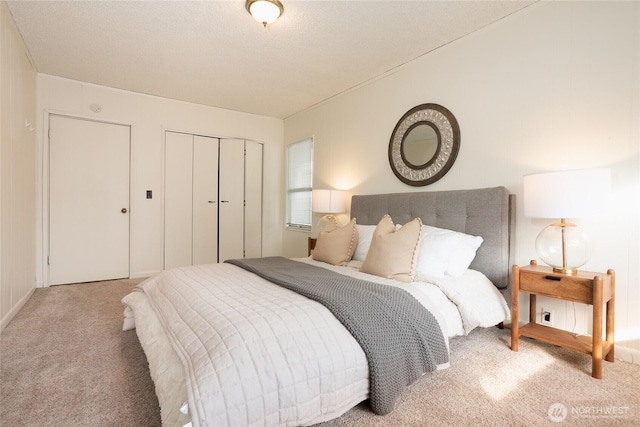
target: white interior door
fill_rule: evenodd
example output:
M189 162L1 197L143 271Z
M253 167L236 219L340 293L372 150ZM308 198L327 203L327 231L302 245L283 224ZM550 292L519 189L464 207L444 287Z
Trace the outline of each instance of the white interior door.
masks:
M243 258L244 244L244 165L244 140L228 139L220 139L219 184L219 262L235 258Z
M164 196L165 218L164 265L165 269L192 265L193 229L193 213L192 206L193 184L193 135L173 132L166 132L165 139L165 183Z
M216 263L218 258L218 146L218 138L194 136L193 145L193 220L193 265Z
M112 124L55 115L50 115L49 125L49 285L105 280L129 277L129 184L130 162L130 126Z

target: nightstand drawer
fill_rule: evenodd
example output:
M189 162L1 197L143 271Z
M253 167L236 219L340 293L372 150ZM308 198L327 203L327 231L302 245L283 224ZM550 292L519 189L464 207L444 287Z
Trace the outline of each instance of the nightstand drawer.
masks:
M593 279L574 276L570 276L555 274L541 274L539 272L520 271L520 290L526 292L588 304L592 304L593 300Z

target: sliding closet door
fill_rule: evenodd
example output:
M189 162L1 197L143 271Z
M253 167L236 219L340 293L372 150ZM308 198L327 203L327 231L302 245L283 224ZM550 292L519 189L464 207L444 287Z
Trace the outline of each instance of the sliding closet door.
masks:
M217 262L218 209L217 205L218 183L218 139L166 131L165 160L165 269L184 266Z
M245 258L254 258L262 256L262 181L263 159L263 145L259 143L251 141L245 141L245 202L244 225L244 234Z
M244 166L244 140L228 139L220 139L219 184L219 262L235 258L243 258L244 246Z
M234 258L262 257L262 181L263 161L262 144L238 139L220 139L166 131L165 144L165 256L164 263L165 269L186 266L219 262Z
M192 202L193 186L193 136L188 134L166 132L165 151L165 187L164 196L165 216L164 220L165 224L164 261L165 269L192 265L193 227Z
M218 255L217 250L218 232L218 138L194 136L193 145L193 199L192 203L193 211L193 254L192 261L193 265L213 263L217 263Z

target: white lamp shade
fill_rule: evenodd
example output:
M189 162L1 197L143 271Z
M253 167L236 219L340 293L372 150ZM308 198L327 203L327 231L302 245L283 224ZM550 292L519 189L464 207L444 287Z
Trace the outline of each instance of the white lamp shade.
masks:
M312 211L320 213L340 213L345 212L345 196L344 191L336 190L312 190Z
M611 185L611 174L608 168L573 170L548 172L525 175L523 179L524 191L524 216L534 218L583 218L596 216L604 214L606 207Z

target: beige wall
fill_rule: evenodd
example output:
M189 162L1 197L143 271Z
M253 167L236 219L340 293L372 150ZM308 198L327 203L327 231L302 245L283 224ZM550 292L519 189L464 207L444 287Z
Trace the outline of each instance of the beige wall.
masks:
M46 136L48 112L53 112L132 125L131 161L131 277L144 277L159 272L163 267L163 160L164 130L174 130L211 136L242 138L264 142L264 164L263 255L272 255L281 253L282 229L282 154L283 120L192 104L130 92L39 74L37 82L38 127L41 131L38 140L40 162L38 198L39 202L37 234L40 240L37 269L39 283L46 284L46 253L41 249L47 247L46 191L47 173L47 143ZM101 113L94 113L90 107L93 103L102 106ZM154 197L150 200L146 199L146 190L152 190Z
M0 320L0 331L4 328L27 300L35 288L34 262L35 258L35 238L34 234L35 214L35 160L36 156L35 107L36 73L20 35L4 2L0 2L0 136Z
M522 176L528 173L548 170L608 167L612 168L613 194L611 217L602 220L576 221L588 228L596 246L594 256L584 269L595 271L617 270L616 340L619 346L618 356L640 363L640 323L639 208L640 181L639 102L640 2L541 2L420 58L373 82L285 120L285 145L309 136L314 136L314 188L342 188L353 194L462 189L502 185L520 197L517 210L517 263L524 264L535 257L534 238L548 221L525 218L522 213ZM413 188L397 180L388 165L387 148L393 127L407 110L422 103L439 103L453 112L461 127L461 147L456 163L443 179L426 188ZM580 333L590 330L590 309L577 304L539 298L538 306L555 311L555 325ZM308 233L284 231L284 255L305 256Z

